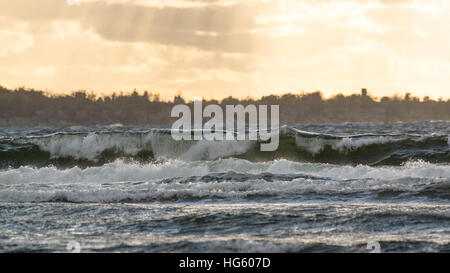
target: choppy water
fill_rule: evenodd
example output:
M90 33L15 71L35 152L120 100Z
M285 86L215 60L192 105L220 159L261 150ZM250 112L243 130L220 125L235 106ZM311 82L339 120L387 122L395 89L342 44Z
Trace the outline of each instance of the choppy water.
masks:
M240 142L172 141L168 130L144 127L98 127L0 129L0 252L64 252L69 241L78 241L84 252L367 252L367 242L379 241L382 252L450 252L450 122L430 122L426 123L377 124L372 123L283 127L278 152L259 152L259 142Z

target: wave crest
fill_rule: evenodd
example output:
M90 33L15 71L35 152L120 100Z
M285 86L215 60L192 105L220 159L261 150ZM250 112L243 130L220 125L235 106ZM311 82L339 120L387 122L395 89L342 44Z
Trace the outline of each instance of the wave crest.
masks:
M253 161L268 161L282 158L300 162L315 162L347 164L392 165L399 165L407 161L420 159L435 163L450 163L450 137L446 135L439 136L393 135L365 135L343 136L329 135L302 131L292 127L284 126L281 130L279 150L272 152L260 152L261 141L176 141L171 138L170 130L164 129L155 129L139 132L102 132L80 133L59 133L43 136L34 137L2 138L0 142L0 167L18 167L28 165L45 166L50 165L67 166L88 166L101 165L122 158L146 162L157 160L178 159L186 161L205 160L213 160L221 158L232 157L242 158Z

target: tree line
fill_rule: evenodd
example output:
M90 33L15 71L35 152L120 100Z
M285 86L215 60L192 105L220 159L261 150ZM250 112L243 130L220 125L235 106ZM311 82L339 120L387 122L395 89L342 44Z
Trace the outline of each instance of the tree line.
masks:
M169 116L173 105L184 103L192 106L194 102L186 100L180 93L170 100L162 100L160 95L146 91L140 94L135 90L127 94L122 93L103 96L97 96L93 92L75 91L67 95L50 94L43 91L25 88L8 89L0 85L0 127L47 126L98 125L122 124L127 125L169 125L175 120ZM361 93L347 96L340 94L325 99L320 91L307 93L303 92L264 96L258 99L248 97L239 99L231 96L220 100L203 100L204 105L217 104L222 106L242 104L267 105L280 105L280 123L285 124L309 124L355 122L405 122L439 120L450 121L450 99L433 100L428 97L421 98L415 97L408 93L403 96L397 95L389 97L375 98L370 96L364 88Z

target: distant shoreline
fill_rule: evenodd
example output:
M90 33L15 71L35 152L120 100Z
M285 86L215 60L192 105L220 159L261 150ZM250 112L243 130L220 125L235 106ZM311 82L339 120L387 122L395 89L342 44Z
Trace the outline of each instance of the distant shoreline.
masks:
M130 125L149 125L158 126L171 124L174 120L170 116L170 111L175 104L186 104L192 108L192 101L187 101L180 95L176 96L170 101L162 101L159 95L146 92L141 95L135 91L128 95L116 94L97 98L96 94L78 91L68 95L50 96L41 91L21 88L12 90L0 86L0 127L7 128L18 127L63 127L89 125L102 125L121 124L125 126ZM385 123L438 121L450 121L450 99L433 100L427 97L422 98L412 97L408 92L403 96L383 97L377 100L369 95L364 88L361 93L347 96L339 94L325 100L320 92L263 96L259 99L248 98L240 99L229 97L220 101L214 100L204 100L203 104L218 104L223 107L227 105L260 105L280 105L280 124L332 124L364 122Z

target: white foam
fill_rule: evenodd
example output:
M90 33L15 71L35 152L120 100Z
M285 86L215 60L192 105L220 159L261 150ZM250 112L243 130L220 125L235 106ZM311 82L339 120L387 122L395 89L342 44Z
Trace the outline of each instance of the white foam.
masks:
M400 141L404 139L400 139L391 137L382 136L378 136L376 137L371 137L353 138L349 138L349 137L341 139L342 140L338 141L334 147L334 149L341 151L346 151L355 150L361 147L370 145L375 144L382 144Z
M383 181L389 181L404 178L450 178L450 166L433 164L420 161L407 163L403 166L389 167L372 167L364 165L354 166L342 166L329 164L292 162L287 160L279 160L267 162L255 163L246 160L231 158L212 161L197 161L187 162L176 160L170 160L163 163L157 163L143 165L123 162L119 160L99 167L92 167L84 169L77 167L61 170L54 167L35 168L27 167L0 171L0 185L32 183L65 183L100 182L148 181L152 180L179 177L202 176L207 174L233 171L239 173L259 174L263 173L284 174L296 174L309 175L337 180L360 179L373 179Z
M209 141L205 140L195 141L176 141L172 139L170 135L164 135L157 134L148 136L151 146L156 158L175 159L181 159L186 161L205 160L214 160L219 158L242 154L250 150L255 143L248 141L227 140L221 141Z
M0 202L40 202L64 200L72 202L86 202L93 203L134 201L132 202L175 199L210 198L246 198L252 196L283 196L295 194L307 194L311 193L332 194L362 193L370 191L397 190L412 192L423 190L424 185L412 180L378 181L372 180L331 181L299 178L291 181L278 181L270 182L259 179L242 182L235 182L231 181L217 182L164 183L148 182L139 184L125 183L118 183L111 185L107 185L95 183L68 184L57 184L50 187L42 184L31 184L25 187L12 186L0 189Z
M331 147L334 150L341 152L347 152L358 149L358 148L374 144L382 144L404 140L403 138L398 138L387 136L360 137L357 138L347 137L339 139L331 139L319 137L303 137L297 134L296 139L296 143L298 147L301 147L316 156L319 153L327 146Z
M147 150L151 150L150 144L144 140L146 139L139 135L90 133L86 135L57 134L46 137L26 139L31 142L39 146L43 150L49 152L53 158L64 157L72 157L76 159L82 159L97 160L101 153L107 150L112 150L116 152L121 152L130 155L135 155L140 151Z
M169 161L162 164L151 164L147 165L131 164L127 164L117 159L115 162L98 167L94 167L83 169L75 167L69 169L61 170L54 167L35 168L29 167L22 167L17 169L13 169L0 172L0 184L33 183L67 183L96 182L100 183L109 182L140 181L146 181L154 179L160 179L176 177L186 177L196 175L203 175L208 173L208 167L205 165L200 165L188 164L183 162L173 161Z
M68 157L72 157L76 159L87 159L93 161L97 161L103 152L109 150L131 156L135 155L142 151L153 151L155 158L193 160L213 160L218 158L241 154L246 152L252 147L253 143L249 141L177 141L173 140L170 134L162 134L157 131L151 131L147 133L137 133L133 134L121 133L102 133L76 134L56 134L45 137L35 138L28 138L23 141L34 143L39 146L41 150L49 152L52 158Z
M112 202L158 200L193 198L243 198L256 195L267 196L312 193L325 193L329 194L362 192L377 190L399 190L413 192L419 190L431 183L450 182L450 165L437 165L424 162L412 162L396 167L342 166L324 164L300 163L283 160L260 163L254 163L244 160L230 158L213 161L195 161L191 162L175 161L168 161L164 163L143 165L123 163L119 161L99 167L83 169L76 167L62 171L52 167L38 169L25 167L0 172L0 202L41 202L59 200L66 200L76 202ZM297 178L290 181L268 181L257 178L244 181L216 181L204 182L193 179L184 183L170 182L161 183L161 179L180 177L204 176L213 173L229 171L257 174L265 173L310 175L317 178Z
M325 169L319 172L320 175L326 177L344 179L371 179L388 181L405 178L450 178L450 165L438 165L420 161L408 162L404 166L396 167L392 167L388 166L384 167L372 167L364 165L352 166L342 166Z

